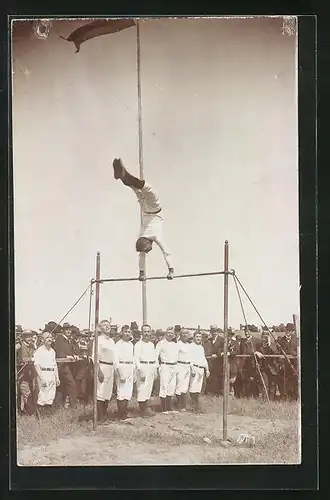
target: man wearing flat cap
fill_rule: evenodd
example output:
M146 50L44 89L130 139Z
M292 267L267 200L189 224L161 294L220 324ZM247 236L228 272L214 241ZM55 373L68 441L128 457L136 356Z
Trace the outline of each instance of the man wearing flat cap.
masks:
M35 406L34 395L35 389L34 385L35 381L35 372L33 364L33 355L35 351L35 347L33 339L34 334L32 330L24 329L21 333L21 341L19 349L16 352L17 358L18 378L18 393L19 409L24 411L26 414L31 415L35 413Z
M285 336L279 336L276 343L277 349L277 353L283 354L283 350L288 355L297 357L296 358L290 358L290 364L285 358L279 359L279 388L281 399L297 400L298 396L298 387L299 379L295 372L298 372L298 361L297 356L298 350L298 341L297 337L291 329L286 331Z
M72 343L70 341L71 328L68 323L64 323L61 331L57 333L54 347L56 354L56 358L67 358L68 362L60 362L59 365L60 391L62 395L62 404L65 405L67 396L69 396L71 408L75 408L77 404L77 389L73 374L73 360L77 359Z
M224 340L223 336L220 336L220 330L217 325L214 324L210 326L210 338L205 342L204 347L205 353L207 357L210 375L206 382L206 386L205 393L211 393L209 394L219 395L223 393L223 357L222 357L224 346Z

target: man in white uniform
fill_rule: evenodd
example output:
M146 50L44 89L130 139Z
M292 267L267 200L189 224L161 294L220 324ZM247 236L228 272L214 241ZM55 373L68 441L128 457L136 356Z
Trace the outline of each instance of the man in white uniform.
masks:
M142 218L140 234L136 242L136 251L140 253L139 266L140 271L139 278L142 282L145 278L143 267L143 254L147 254L152 248L153 241L157 244L161 250L168 268L167 279L173 279L174 271L171 255L164 242L162 234L163 219L160 214L162 208L158 197L152 186L130 174L124 167L121 159L117 158L113 160L114 175L115 179L121 179L123 183L131 188L135 193L142 210Z
M178 404L180 411L186 411L187 398L187 394L189 385L191 368L190 349L191 346L188 342L188 330L182 329L180 333L180 338L177 342L178 354L178 362L177 369L176 388L175 393L178 400Z
M160 390L159 394L161 403L161 409L162 413L179 413L173 409L172 402L172 397L174 396L176 385L176 381L178 358L178 352L177 343L173 342L174 334L173 326L166 329L165 338L158 343L156 347L156 355L160 362L160 366L159 370L160 374Z
M115 343L110 336L110 323L108 320L104 320L99 323L98 330L98 353L97 357L98 361L97 399L97 420L102 421L106 420L108 406L112 396L114 381L114 367L116 364L116 356ZM94 363L94 354L95 344L93 341L92 356L92 360Z
M159 364L156 358L156 352L154 344L151 340L151 329L149 325L143 325L141 330L142 338L134 345L134 351L137 380L136 382L137 386L137 400L139 404L141 416L146 417L153 416L154 412L147 406L152 392L154 380L157 375L157 371Z
M116 347L116 380L117 400L118 414L119 418L124 420L128 418L127 411L128 403L132 397L134 377L135 367L133 347L131 340L131 331L129 325L124 325L121 330L121 337L115 345Z
M42 342L40 346L35 352L33 356L33 361L37 375L38 387L39 389L37 403L38 415L43 416L52 412L52 406L56 392L56 387L60 384L57 364L56 362L55 351L52 347L53 338L51 332L43 332L41 336Z
M198 330L194 334L194 338L193 342L190 346L191 370L190 380L189 385L189 390L194 412L200 412L199 399L199 395L202 389L204 375L204 371L208 379L210 374L207 361L205 356L205 352L202 343L202 335Z

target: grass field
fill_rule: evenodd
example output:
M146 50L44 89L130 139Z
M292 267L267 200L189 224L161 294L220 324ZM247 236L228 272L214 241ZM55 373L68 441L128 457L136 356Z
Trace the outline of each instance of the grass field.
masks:
M17 463L22 466L131 465L242 464L300 464L299 423L299 405L293 402L274 402L268 403L261 400L241 400L231 399L229 403L228 426L229 443L222 443L222 399L217 397L201 396L202 413L197 415L190 412L166 415L158 413L152 418L139 418L136 401L131 401L129 409L131 418L126 422L121 422L115 419L116 404L113 400L109 407L109 419L94 431L92 423L92 407L72 409L59 409L50 417L39 422L33 417L19 416L17 422ZM237 444L237 438L242 432L255 436L255 447ZM158 399L151 402L157 412Z

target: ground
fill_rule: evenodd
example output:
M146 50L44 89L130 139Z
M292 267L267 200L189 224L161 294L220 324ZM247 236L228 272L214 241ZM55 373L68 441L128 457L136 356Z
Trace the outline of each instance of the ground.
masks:
M273 402L269 403L259 400L229 400L228 433L229 442L223 443L222 419L222 398L203 396L201 400L203 413L197 415L190 412L170 415L157 414L151 418L140 418L138 414L136 402L130 402L131 418L126 422L119 422L114 418L115 402L111 402L109 409L110 420L93 430L92 419L92 408L62 409L39 423L34 417L20 416L17 421L17 460L19 466L137 465L240 464L252 463L257 464L300 464L299 427L299 406L293 402ZM237 441L238 436L246 433L255 437L255 446L239 445ZM157 406L157 399L151 403Z

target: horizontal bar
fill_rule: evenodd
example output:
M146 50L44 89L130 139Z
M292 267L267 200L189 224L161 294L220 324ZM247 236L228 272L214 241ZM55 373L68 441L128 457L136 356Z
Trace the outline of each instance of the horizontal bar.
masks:
M56 362L59 363L67 363L74 362L82 360L88 360L89 356L84 356L82 357L80 356L75 359L69 358L56 358Z
M261 357L268 358L289 358L296 359L297 357L298 356L288 355L284 356L283 354L275 354L273 355L264 355ZM232 356L237 357L246 358L250 357L254 357L254 355L252 354L235 354Z
M224 271L220 271L218 272L195 273L190 274L174 275L173 279L184 278L196 277L207 276L220 275L229 274L233 274L232 271L228 271L228 274ZM94 279L93 282L94 283L98 282L102 283L107 282L112 282L135 281L145 281L141 280L137 277L133 277L131 278L107 278L98 280ZM153 276L151 277L146 277L145 280L157 280L167 279L167 277L165 276Z
M56 358L56 362L59 363L66 363L75 362L81 360L85 360L89 358L90 356L85 355L87 356L77 356L76 359L63 357L64 358ZM33 360L30 358L28 359L26 359L25 364L34 364Z

